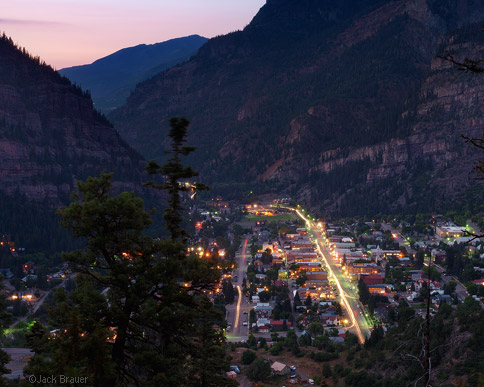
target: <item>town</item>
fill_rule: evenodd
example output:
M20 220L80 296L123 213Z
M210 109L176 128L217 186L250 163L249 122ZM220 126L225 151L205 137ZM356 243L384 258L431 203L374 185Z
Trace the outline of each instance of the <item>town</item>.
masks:
M476 235L481 235L479 218L433 214L410 216L404 218L384 217L377 219L348 219L330 220L313 217L287 198L241 205L218 197L191 207L193 227L187 255L195 254L200 259L217 259L222 275L215 288L207 293L216 307L225 314L226 324L224 333L232 360L226 375L245 386L258 379L275 386L281 383L310 385L332 380L338 375L340 353L343 349L366 345L371 338L397 326L404 307L416 316L426 317L428 295L430 295L430 315L435 316L443 303L453 308L471 297L484 308L480 298L484 296L484 245ZM24 335L36 320L48 322L46 309L56 288L73 288L73 272L59 257L49 260L41 254L30 255L3 234L1 243L3 283L7 298L7 308L17 320L6 331L2 341L3 347L21 347L26 345ZM20 361L17 368L10 378L21 376ZM323 374L319 371L319 363L324 363ZM256 368L257 360L266 366ZM49 333L55 337L56 329Z

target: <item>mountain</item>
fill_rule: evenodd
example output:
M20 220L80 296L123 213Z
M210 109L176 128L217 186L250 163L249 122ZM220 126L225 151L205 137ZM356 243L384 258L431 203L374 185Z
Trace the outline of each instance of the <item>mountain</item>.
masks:
M16 47L4 34L0 39L0 232L11 235L22 247L42 248L46 251L64 246L68 237L61 230L54 212L58 205L66 204L77 180L99 175L102 170L113 172L116 190L136 190L142 183L143 158L126 144L105 117L96 111L88 95L39 59L31 57L27 52Z
M103 58L97 60L91 64L61 69L59 72L84 89L89 90L94 101L96 109L104 112L108 112L124 104L127 98L134 89L137 83L150 78L160 72L189 59L209 39L196 35L189 36L149 45L143 44L123 49Z
M170 116L183 115L190 119L192 141L199 149L192 161L201 172L202 178L222 193L241 194L250 190L286 192L303 201L326 211L352 214L402 210L429 211L443 206L458 195L469 196L474 184L468 175L479 153L460 139L460 134L480 135L484 124L482 103L484 78L461 73L436 57L450 50L462 57L482 54L484 9L478 0L343 0L338 2L323 0L269 0L245 29L209 40L190 61L168 70L138 85L126 104L110 116L123 137L146 157L162 159L166 124Z

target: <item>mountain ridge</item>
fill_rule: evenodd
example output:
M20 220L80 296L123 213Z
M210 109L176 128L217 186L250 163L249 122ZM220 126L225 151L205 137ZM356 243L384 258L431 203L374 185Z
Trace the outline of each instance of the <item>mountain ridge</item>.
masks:
M83 91L38 58L31 57L26 51L19 48L4 34L0 39L0 193L3 202L0 208L0 230L13 236L20 245L32 249L43 249L50 251L67 246L69 238L59 225L55 213L56 207L67 204L71 192L76 189L76 181L99 175L102 170L113 172L115 190L140 191L143 178L143 159L140 154L130 148L104 116L95 110L88 93Z
M67 77L73 82L90 91L97 109L106 112L122 105L138 82L148 79L166 69L189 59L208 39L197 35L185 36L154 44L141 44L119 50L105 57L98 59L90 64L70 67L61 69L59 73Z
M247 190L257 185L266 190L283 190L316 206L339 212L342 207L355 209L357 198L351 206L337 204L352 196L355 184L362 195L369 191L386 199L379 203L387 210L413 202L409 186L424 173L438 173L449 167L444 163L430 163L431 154L412 142L422 141L422 134L412 137L423 121L432 119L429 114L417 115L418 105L435 96L421 96L421 89L432 75L432 62L456 29L484 20L484 8L476 1L397 0L329 3L321 0L294 1L281 0L268 2L244 30L210 40L189 62L166 71L139 85L125 106L110 116L125 139L147 157L162 158L162 141L151 141L163 136L162 124L172 115L186 115L192 122L192 138L198 142L199 152L192 162L197 164L205 180L214 185L228 187L232 183L244 183ZM338 188L331 190L317 188L334 179L328 174L337 173L337 159L321 160L322 155L341 154L344 159L352 150L364 147L374 147L375 155L356 161L354 177L346 181L339 172ZM469 152L462 145L457 153L452 149L459 137L454 128L447 127L446 136L455 140L445 141L441 152L448 152L453 162ZM407 139L408 147L415 150L389 167L385 161L392 157L383 150L401 146L398 139ZM388 167L408 177L396 179L404 193L393 193L388 188L376 187L390 177ZM424 127L430 137L438 132L437 124ZM428 192L435 188L429 183L424 189ZM431 209L438 201L427 203ZM452 69L447 69L447 75L452 76ZM480 106L471 106L476 112Z

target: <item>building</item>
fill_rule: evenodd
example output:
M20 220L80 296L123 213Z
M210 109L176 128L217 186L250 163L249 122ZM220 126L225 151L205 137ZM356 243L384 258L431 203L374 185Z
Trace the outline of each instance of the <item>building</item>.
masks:
M454 225L455 226L436 226L436 235L441 238L456 238L463 237L465 234L465 230L463 227L459 227Z
M389 284L375 284L373 285L367 285L370 294L383 294L390 293L392 290L393 292L393 285Z
M351 275L366 274L378 274L381 272L381 268L375 264L371 263L351 263L346 266L347 273Z
M271 328L273 328L273 330L282 330L284 326L284 320L271 320L270 323ZM286 324L287 328L291 328L292 327L292 323L291 322L286 320Z
M275 361L271 366L272 374L278 376L283 376L287 375L291 372L290 368L286 365L282 363Z
M307 234L307 230L304 228L297 228L296 231L300 236L306 236Z
M360 277L366 285L371 285L382 284L383 282L383 275L379 274L369 274L367 275L361 275Z
M307 281L318 280L327 280L328 278L327 272L325 271L311 271L307 273L306 272Z

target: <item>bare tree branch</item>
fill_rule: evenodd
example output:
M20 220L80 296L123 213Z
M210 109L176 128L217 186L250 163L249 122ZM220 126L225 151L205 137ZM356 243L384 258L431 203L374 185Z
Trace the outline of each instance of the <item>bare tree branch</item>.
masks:
M442 59L451 63L457 66L460 71L475 73L484 73L484 67L482 66L483 60L479 60L466 58L462 61L456 60L453 55L449 54L444 55L446 56L438 56L438 58Z

